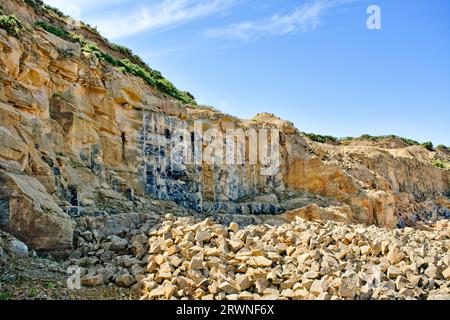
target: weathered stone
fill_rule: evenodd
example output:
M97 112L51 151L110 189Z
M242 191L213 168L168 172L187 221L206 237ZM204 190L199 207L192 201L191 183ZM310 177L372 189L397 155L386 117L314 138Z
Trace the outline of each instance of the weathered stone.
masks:
M339 295L344 298L354 299L356 295L356 293L358 282L358 278L357 274L349 274L351 275L343 276L341 284L339 290Z
M446 268L442 273L442 274L444 278L444 279L449 280L450 280L450 267Z
M57 204L52 196L48 194L42 184L35 179L24 175L8 174L0 172L0 197L4 200L3 205L7 205L5 212L0 219L0 226L24 242L33 249L46 251L67 249L72 247L73 235L75 224L62 210Z
M389 247L389 252L387 256L388 259L390 263L395 264L393 265L397 264L404 259L406 255L397 245L394 245Z
M195 240L198 242L208 242L212 237L212 236L211 232L205 231L198 231L195 237Z
M120 274L115 276L115 283L120 287L129 287L135 283L135 279L132 275L128 274Z
M102 285L104 281L104 278L102 274L97 274L99 275L89 275L82 278L81 279L81 284L82 286L91 287L96 287Z
M272 261L262 256L258 256L256 257L251 257L247 263L251 266L260 267L271 267L272 265Z
M229 282L225 281L218 285L218 288L228 294L234 294L238 293L238 290L232 285Z
M110 249L111 250L118 253L125 251L127 247L128 243L129 242L125 239L121 238L117 236L111 236L107 239L111 242Z

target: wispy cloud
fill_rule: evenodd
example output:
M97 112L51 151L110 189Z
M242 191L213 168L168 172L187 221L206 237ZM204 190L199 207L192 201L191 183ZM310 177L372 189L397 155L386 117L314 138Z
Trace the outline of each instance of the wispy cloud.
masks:
M191 21L205 17L214 14L224 12L237 2L234 0L165 0L155 4L135 7L129 12L108 12L108 14L103 16L98 16L90 23L96 26L102 34L111 39L127 37L142 32L152 32L181 25Z
M126 0L94 0L96 1L88 0L43 0L47 4L56 7L66 13L70 13L75 6L85 11L95 10L101 8L108 8L108 7L126 2ZM84 12L85 14L88 12Z
M253 21L247 21L233 24L223 28L209 29L204 33L210 38L233 39L246 41L260 38L264 36L282 35L300 32L305 32L314 30L319 26L324 15L332 8L355 1L356 0L316 0L309 1L300 6L296 7L292 12L283 15L277 14L265 19Z

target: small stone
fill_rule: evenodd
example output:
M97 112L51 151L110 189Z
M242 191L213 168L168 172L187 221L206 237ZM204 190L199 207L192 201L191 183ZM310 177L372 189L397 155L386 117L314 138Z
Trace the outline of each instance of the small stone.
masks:
M303 274L303 277L307 279L317 279L319 277L319 273L317 271L311 270Z
M252 300L254 300L254 297L252 293L245 291L240 293L239 294L239 300L247 301Z
M230 294L226 296L226 300L233 301L239 300L239 295L237 294Z
M165 261L165 257L162 255L160 254L154 257L155 261L158 265L162 265Z
M169 262L176 268L182 264L183 260L177 256L172 256L170 257L169 258Z
M318 296L325 292L326 290L326 285L324 281L322 280L314 280L310 288L310 292L316 296Z
M149 298L152 299L156 299L161 297L164 296L166 291L164 286L158 286L158 287L152 290L148 295Z
M86 231L80 234L80 236L86 240L88 242L92 242L94 238L92 232L88 231Z
M373 244L371 248L371 254L376 257L380 255L382 251L382 248L381 243L377 242Z
M438 270L436 266L432 264L430 265L429 265L427 269L426 269L424 273L430 278L433 279L437 279L438 277Z
M110 250L115 251L113 252L119 253L123 251L127 248L128 242L127 240L116 236L110 236L109 239L111 242L110 246Z
M227 281L224 281L218 285L218 288L228 294L234 294L238 293L238 290Z
M233 222L231 222L228 229L234 232L235 233L237 233L239 230L239 225L237 223Z
M81 279L81 285L87 287L96 287L102 285L104 281L104 278L102 274L97 274L99 275L89 275L82 278Z
M13 238L10 243L9 246L8 250L11 254L16 256L19 257L28 257L29 254L27 245L21 241L17 239Z
M273 262L270 260L262 256L256 256L258 257L253 257L249 259L248 263L250 266L261 267L271 267Z
M230 246L234 252L236 252L241 249L244 245L244 242L239 239L235 238L237 239L230 240L229 243Z
M397 291L398 290L400 290L409 286L410 286L408 279L402 276L398 276L395 282Z
M450 294L447 292L443 290L434 290L429 293L427 300L435 300L442 301L444 300L449 301L450 299Z
M372 296L372 289L367 285L365 285L361 287L359 295L359 299L362 300L370 300Z
M394 265L398 264L400 262L404 259L406 255L397 245L394 245L390 247L389 250L387 257L390 263Z
M444 279L449 280L450 280L450 267L449 267L443 271L442 274L443 275Z
M402 275L402 271L400 269L393 266L389 266L387 272L387 276L391 279L396 279L398 276Z
M211 232L207 231L198 231L195 237L195 239L197 242L201 242L201 243L205 242L209 242L212 237L212 236Z
M170 299L174 294L176 291L176 286L169 284L164 286L164 296L166 299Z
M135 279L132 275L128 274L120 274L115 276L115 282L119 287L123 287L127 288L131 286L131 285L135 283Z
M244 291L251 287L252 284L248 276L244 274L238 274L235 279L236 284L239 291Z
M356 292L358 280L358 275L356 274L352 274L345 276L342 278L341 285L339 289L339 295L344 298L347 298L354 299L356 295Z
M193 257L189 265L189 270L195 270L202 269L204 267L203 264L203 259L200 257Z

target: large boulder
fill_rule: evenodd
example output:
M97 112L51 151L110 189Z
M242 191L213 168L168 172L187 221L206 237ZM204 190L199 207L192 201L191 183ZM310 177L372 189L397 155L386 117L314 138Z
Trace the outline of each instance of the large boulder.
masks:
M0 227L24 242L32 249L42 251L56 251L68 249L72 247L74 229L76 224L57 204L52 196L46 192L45 188L38 180L33 177L8 173L0 172Z

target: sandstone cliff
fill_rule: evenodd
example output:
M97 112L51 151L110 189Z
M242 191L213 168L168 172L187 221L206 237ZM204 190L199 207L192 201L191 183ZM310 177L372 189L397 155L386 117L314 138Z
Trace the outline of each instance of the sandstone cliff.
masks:
M67 18L48 10L39 9L38 1L2 0L4 15L15 13L23 24L19 35L0 28L0 227L37 250L62 250L72 247L75 227L93 224L128 213L139 220L144 214L172 211L213 216L218 219L239 219L251 215L279 215L279 219L292 219L297 216L313 220L322 219L378 225L387 227L412 226L419 220L450 216L450 170L433 166L433 161L450 162L448 151L429 151L420 146L369 144L331 145L311 141L288 122L269 114L261 114L250 120L242 120L208 108L186 103L186 99L170 94L107 60L127 58L124 53L113 49L97 34L84 25L73 28L67 24ZM249 137L252 130L279 129L280 169L270 175L261 175L262 165L246 162L242 165L189 163L165 161L177 156L172 137L194 137L195 120L202 120L202 130L214 128L225 137L228 128L239 129ZM73 41L37 25L38 20L68 31L98 45L96 50L86 50L81 44L84 40Z

